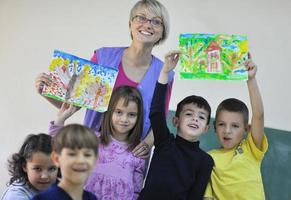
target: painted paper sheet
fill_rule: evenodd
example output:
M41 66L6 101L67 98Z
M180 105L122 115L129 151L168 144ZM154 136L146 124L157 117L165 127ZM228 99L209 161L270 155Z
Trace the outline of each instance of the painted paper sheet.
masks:
M244 35L211 34L202 34L199 33L195 34L181 34L179 38L179 48L181 52L180 59L180 65L181 65L179 74L181 79L207 79L230 80L247 80L248 76L247 72L243 64L248 58L248 44L247 37Z
M105 112L107 109L115 81L117 76L118 70L113 68L109 67L102 66L84 59L56 50L53 52L53 57L49 66L49 70L48 74L52 77L54 83L47 87L43 88L42 95L64 102L70 103L80 107L83 107L101 112Z

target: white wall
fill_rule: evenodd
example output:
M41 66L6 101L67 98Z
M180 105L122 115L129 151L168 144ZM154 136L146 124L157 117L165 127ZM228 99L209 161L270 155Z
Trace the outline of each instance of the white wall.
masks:
M16 152L27 134L31 133L46 132L48 121L53 120L56 110L37 94L34 88L34 79L38 73L46 71L54 49L62 50L84 58L90 58L94 49L103 46L113 46L128 45L130 41L128 30L128 20L129 10L136 1L130 0L108 0L104 1L96 0L49 0L0 0L0 65L1 73L0 86L1 96L0 103L2 107L0 117L1 124L0 129L1 138L0 151L0 194L3 190L5 185L9 178L6 167L6 160L11 153ZM161 58L169 49L178 49L178 37L180 33L192 33L196 32L240 34L247 34L250 42L250 49L259 68L257 78L260 85L265 107L266 126L269 127L291 131L291 105L290 80L291 68L289 59L291 46L290 38L291 34L290 20L291 16L291 2L286 0L251 1L226 0L216 1L206 0L202 1L194 0L160 0L168 8L171 18L171 29L169 38L165 43L154 50L154 54ZM247 88L245 82L232 82L199 80L191 81L179 80L176 75L170 107L175 110L175 106L184 96L195 93L208 99L213 109L223 99L229 97L236 97L248 102ZM80 111L71 121L82 122L84 112Z

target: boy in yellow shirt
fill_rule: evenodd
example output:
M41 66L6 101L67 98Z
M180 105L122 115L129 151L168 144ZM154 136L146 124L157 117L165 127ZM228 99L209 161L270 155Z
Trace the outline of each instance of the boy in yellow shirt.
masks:
M248 71L248 79L247 83L252 111L251 127L248 124L248 108L242 101L232 98L222 101L219 105L216 111L216 115L214 125L218 139L222 147L208 152L214 160L215 164L204 196L204 200L261 200L265 199L263 186L260 169L262 160L268 147L268 143L264 131L264 112L262 100L256 80L255 76L257 71L257 67L252 61L249 54L249 60L244 63Z

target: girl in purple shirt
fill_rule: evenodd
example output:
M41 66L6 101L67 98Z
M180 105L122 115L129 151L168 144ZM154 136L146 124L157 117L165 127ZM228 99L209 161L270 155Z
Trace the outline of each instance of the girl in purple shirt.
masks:
M98 200L103 199L136 200L141 190L145 172L145 160L139 157L135 157L131 150L137 145L139 144L141 132L143 125L143 104L141 94L136 88L129 86L121 86L113 91L109 104L108 109L104 116L101 127L101 132L96 133L100 142L100 145L98 151L98 159L95 167L92 173L89 177L85 186L85 189L95 194ZM79 109L71 105L70 106L63 104L55 121L51 123L49 131L51 135L56 135L57 130L63 126L66 119L67 119Z

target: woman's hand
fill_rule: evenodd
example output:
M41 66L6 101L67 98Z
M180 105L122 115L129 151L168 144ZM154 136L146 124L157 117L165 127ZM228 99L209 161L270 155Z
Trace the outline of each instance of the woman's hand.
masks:
M45 73L41 73L36 77L35 82L35 86L37 93L41 94L44 86L47 85L45 86L50 86L53 82L50 76ZM59 101L48 97L43 97L46 99L53 105L59 109L60 107L61 109L62 102Z
M37 93L41 94L43 89L44 85L48 86L53 83L52 82L52 81L50 77L50 76L45 73L41 73L36 77L35 82L35 86Z
M150 156L150 152L151 148L144 140L142 141L133 149L132 153L137 157L144 158L148 158Z
M154 143L154 138L152 129L150 129L147 135L144 140L139 143L133 150L132 153L136 156L142 158L148 158L150 155L152 147Z

